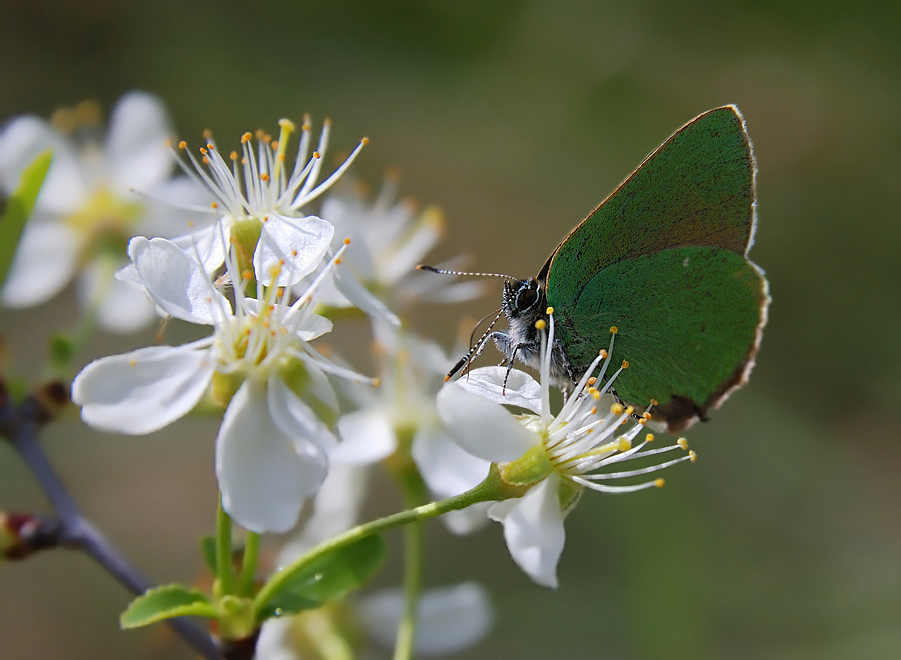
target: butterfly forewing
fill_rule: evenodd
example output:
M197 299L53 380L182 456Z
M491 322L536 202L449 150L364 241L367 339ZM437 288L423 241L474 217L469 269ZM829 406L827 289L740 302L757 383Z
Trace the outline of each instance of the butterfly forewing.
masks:
M538 277L545 281L548 304L554 308L560 340L573 367L585 366L609 341L609 327L617 326L616 356L634 365L617 379L616 390L625 401L644 407L651 398L659 401L658 416L674 431L701 417L746 377L755 353L768 299L763 274L745 258L754 232L754 160L743 120L735 107L729 106L704 113L675 133L561 243Z

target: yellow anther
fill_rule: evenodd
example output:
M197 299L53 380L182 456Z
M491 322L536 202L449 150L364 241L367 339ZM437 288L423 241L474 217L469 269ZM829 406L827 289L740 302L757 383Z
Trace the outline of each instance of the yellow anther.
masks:
M364 145L364 146L369 144L370 143L370 139L367 137L365 137L361 139L361 144Z
M254 275L253 271L248 269L243 271L241 275L244 280L249 280L253 279Z
M688 442L686 438L682 437L677 440L677 445L684 450L688 449Z
M594 400L599 400L601 397L600 391L594 390L591 395Z
M548 306L546 310L546 314L550 315L554 313L554 309L552 306Z
M335 264L338 265L341 263L341 259L340 257L336 257L334 261Z
M241 140L242 144L250 142L252 140L253 136L250 132L246 132L242 135Z
M312 157L317 160L321 158L320 152L316 151L314 153L313 151Z
M642 418L638 423L643 426L645 426L648 420L643 418Z
M170 139L166 139L165 141L164 139L164 144L166 147L170 147L172 146L172 142Z
M84 100L76 105L74 109L74 113L78 123L84 126L96 126L101 122L102 116L102 111L101 107L96 101L90 100Z
M617 415L621 414L624 410L624 407L619 402L612 404L610 409L612 413Z
M351 239L349 238L345 238L343 242L344 245L348 245L351 243Z
M210 203L211 208L216 209L218 208L218 203L214 201Z
M603 358L606 359L608 356L609 355L606 349L602 349L599 351L599 355Z
M199 147L199 152L204 155L205 155L209 152L203 147L201 147L200 149Z
M547 324L545 320L543 319L539 319L535 324L535 328L541 330L545 328Z
M273 150L277 150L278 146L278 140L273 140L270 146Z
M237 160L238 156L237 152L233 150L233 151L230 152L229 157L232 161L233 161Z
M131 359L129 363L132 366L136 366L137 362L136 359Z
M697 454L694 450L690 450L688 455L689 457L690 462L695 462L697 458Z
M593 406L590 411L591 416L592 415L596 414L598 409L597 408L596 406Z
M64 133L69 133L75 130L77 124L75 114L71 108L62 107L53 111L50 118L50 122L55 128Z
M627 369L629 366L629 362L625 360L623 360L622 365L622 369Z
M332 122L330 118L325 118L323 122L324 127L331 127Z
M182 149L183 150L187 148L187 144L186 141L183 140L178 142L178 148Z
M587 383L589 386L593 386L597 382L597 378L595 377L590 377L587 382Z
M642 414L642 418L645 420L649 420L653 418L652 417L651 413L646 411Z
M212 137L212 131L208 128L203 130L202 134L205 140L210 140Z
M663 478L659 478L654 481L654 483L655 487L659 488L664 486L665 485L665 481Z
M284 162L286 161L286 157L284 153L280 153L282 154L278 154L278 159L280 162Z
M207 143L207 147L210 151L214 151L215 149L215 145L211 143Z
M649 433L648 433L645 438L646 443L647 442L651 442L655 439L653 434Z
M202 159L202 161L205 165L209 165L210 163L209 157L208 156L204 156Z
M373 379L373 386L378 387L381 385L381 381L380 378L377 377Z
M624 452L630 450L632 446L631 441L625 437L621 437L618 441L618 448L617 446L619 452Z
M270 178L269 174L265 173L261 173L259 177L261 181L267 182L271 179Z
M301 128L302 128L302 130L307 132L311 130L311 125L308 123L304 123Z
M652 406L656 406L660 404L659 403L656 399L651 398L650 403Z
M612 334L616 334L618 333L618 329L617 326L611 326L610 331Z
M630 406L628 406L625 411L626 414L631 415L634 413L634 407Z

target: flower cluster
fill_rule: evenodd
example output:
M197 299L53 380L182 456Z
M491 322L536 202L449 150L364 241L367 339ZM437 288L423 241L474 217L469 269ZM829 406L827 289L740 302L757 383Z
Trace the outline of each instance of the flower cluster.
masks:
M101 430L132 435L150 434L199 409L222 414L216 440L215 467L226 522L217 530L215 612L250 613L236 629L249 636L271 615L277 618L263 627L258 657L277 658L295 653L298 635L304 648L335 643L334 628L349 620L375 640L390 644L395 628L421 627L406 643L422 653L454 652L480 640L492 623L486 592L472 582L427 593L415 604L418 576L405 585L406 596L390 592L354 598L335 610L309 608L294 620L278 619L281 609L254 590L257 534L290 532L308 504L311 511L302 530L285 545L278 560L286 576L309 556L325 562L329 542L355 531L372 466L383 466L404 489L411 510L382 519L384 526L359 533L365 541L409 514L406 524L444 513L453 532L469 533L490 519L501 522L512 558L537 583L554 588L565 538L564 521L586 489L619 494L663 485L662 479L634 480L694 457L685 440L651 450L653 400L641 416L617 398L614 385L627 363L612 371L615 333L556 411L551 403L551 358L555 345L553 308L536 325L540 338L539 381L511 366L473 369L450 383L444 375L452 362L438 345L418 337L403 321L415 302L459 302L480 294L480 285L415 269L444 230L439 210L397 201L395 177L389 176L374 203L340 180L368 142L366 138L328 176L321 176L331 129L326 120L315 145L309 117L299 125L283 118L276 138L261 131L241 136L239 149L225 154L208 132L196 153L184 142L173 145L163 105L145 93L124 96L114 110L105 142L97 138L97 110L90 104L57 115L52 125L30 116L14 120L0 135L0 180L8 192L15 188L24 168L48 146L54 161L1 293L7 307L35 305L58 293L78 272L88 310L106 330L131 331L160 316L208 328L205 338L174 346L160 344L98 359L81 369L70 390L86 424ZM378 378L363 375L318 342L347 315L370 316ZM231 519L249 531L243 591L228 592ZM621 463L655 456L635 469L619 470ZM655 457L681 450L685 455L661 462ZM204 597L179 592L192 605ZM186 176L170 177L176 162Z

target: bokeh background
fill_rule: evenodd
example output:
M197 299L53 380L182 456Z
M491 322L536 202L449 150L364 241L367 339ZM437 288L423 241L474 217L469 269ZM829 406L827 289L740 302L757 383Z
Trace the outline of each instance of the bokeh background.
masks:
M403 192L445 210L448 232L435 260L465 251L473 267L524 276L536 273L557 241L671 132L704 110L734 101L746 117L759 165L759 231L751 257L767 271L774 303L752 383L688 435L701 460L670 472L666 488L627 496L587 496L567 522L568 537L556 593L532 585L509 559L497 524L469 538L449 538L438 523L431 525L425 582L434 585L475 578L488 585L498 609L497 626L488 640L459 658L891 659L901 657L901 449L896 428L901 394L901 254L901 84L901 5L895 2L778 2L519 0L265 2L145 0L28 3L5 0L0 5L0 120L30 111L46 117L57 107L93 97L108 108L124 91L146 89L167 101L181 135L196 142L202 128L213 127L223 146L242 133L306 111L335 120L334 145L350 149L363 134L373 139L354 170L376 189L386 168L400 168ZM215 425L190 419L147 438L122 438L88 431L74 417L48 428L44 445L89 515L156 581L191 580L201 572L196 538L212 529L216 494L212 466ZM129 596L82 555L60 551L0 567L0 656L11 659L188 658L192 655L161 628L122 633L116 621ZM36 311L0 313L17 374L33 373L48 333L75 309L63 298ZM10 449L0 444L0 509L27 510L47 507L37 487ZM479 317L496 306L497 289L488 298L452 308L422 309L415 326L449 347L461 317ZM151 342L153 332L138 337L97 339L80 361ZM397 505L395 492L384 483L374 499L385 512ZM379 583L397 580L398 562L391 561Z

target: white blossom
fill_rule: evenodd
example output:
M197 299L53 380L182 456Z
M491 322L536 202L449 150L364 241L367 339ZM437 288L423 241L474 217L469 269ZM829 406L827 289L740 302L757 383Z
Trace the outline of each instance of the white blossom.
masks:
M609 351L602 351L555 416L550 409L550 352L547 347L553 344L554 315L549 308L549 330L545 334L544 321L539 321L543 340L540 365L540 383L521 371L495 367L477 369L444 387L438 396L438 410L448 430L464 450L486 461L498 464L505 480L529 488L522 497L496 502L489 510L489 517L504 524L505 541L514 560L536 583L550 587L557 587L556 569L565 541L563 522L585 488L608 493L631 492L664 484L661 478L632 485L608 485L606 481L643 475L685 460L695 460L694 452L675 460L635 470L616 472L605 471L610 465L637 458L688 448L683 438L675 444L654 450L645 449L654 437L648 433L643 441L632 444L652 414L647 412L636 422L633 409L615 401L608 393L627 362L605 382L604 378L612 358L613 335ZM520 415L512 414L505 406L513 406L532 412Z
M256 532L285 532L295 524L304 500L317 492L327 473L329 451L337 442L321 418L325 409L336 417L337 399L325 373L358 380L368 380L325 359L308 342L331 330L331 322L311 312L319 279L294 303L289 306L285 290L256 283L256 298L245 297L241 277L231 256L228 270L235 292L235 307L214 287L200 263L169 240L136 238L129 245L136 281L141 283L157 306L175 318L214 327L210 337L181 346L157 346L98 360L85 367L72 384L72 399L82 407L83 421L97 428L129 434L144 434L160 429L186 414L208 393L215 402L227 405L216 443L216 469L225 510L242 526Z
M136 234L171 236L186 232L191 215L159 202L163 200L182 205L200 203L207 198L202 189L185 177L169 178L176 163L165 143L171 134L170 120L162 103L155 97L139 91L124 95L113 109L105 137L99 126L100 110L88 101L75 108L56 111L52 123L31 115L14 118L0 134L0 180L7 195L17 188L24 169L43 151L52 150L52 162L30 219L25 228L0 299L9 308L29 307L45 302L63 290L76 274L80 275L77 291L82 302L96 313L101 328L117 332L135 331L157 318L154 308L139 289L113 278L113 273L125 263L125 249L128 239Z

